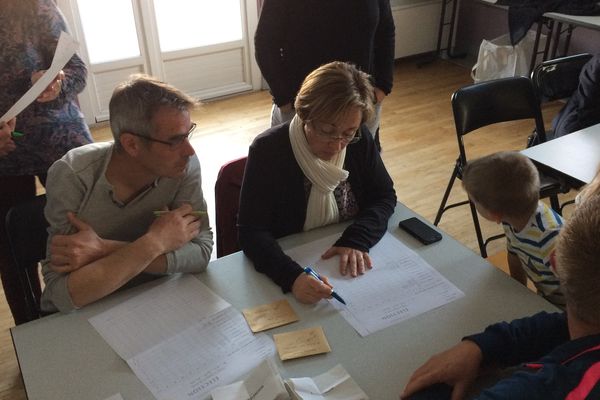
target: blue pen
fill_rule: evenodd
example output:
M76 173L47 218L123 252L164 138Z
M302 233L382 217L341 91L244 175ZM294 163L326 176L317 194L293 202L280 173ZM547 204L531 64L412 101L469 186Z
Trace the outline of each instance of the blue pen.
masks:
M316 272L310 267L306 267L305 266L304 271L307 275L310 275L316 279L322 282L324 282L323 281L317 272ZM332 288L331 296L343 304L346 305L346 303Z

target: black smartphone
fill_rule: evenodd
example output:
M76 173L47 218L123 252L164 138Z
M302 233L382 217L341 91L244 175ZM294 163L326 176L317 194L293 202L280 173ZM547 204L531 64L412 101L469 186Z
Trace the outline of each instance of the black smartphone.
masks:
M434 229L430 227L425 223L415 217L413 217L399 222L399 227L404 230L424 244L430 244L442 240L442 235Z

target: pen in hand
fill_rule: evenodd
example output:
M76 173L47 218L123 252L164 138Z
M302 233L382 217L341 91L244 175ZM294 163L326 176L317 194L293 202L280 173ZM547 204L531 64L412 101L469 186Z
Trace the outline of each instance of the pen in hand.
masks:
M206 211L198 210L193 210L195 211L191 211L190 214L197 217L201 217L207 215L207 213ZM171 211L163 210L156 210L158 211L153 211L154 216L157 217L158 217L167 213Z
M313 277L321 282L323 282L323 281L317 272L315 271L310 267L305 267L304 269L304 273ZM331 295L331 296L343 304L346 305L346 303L341 296L338 295L332 288Z

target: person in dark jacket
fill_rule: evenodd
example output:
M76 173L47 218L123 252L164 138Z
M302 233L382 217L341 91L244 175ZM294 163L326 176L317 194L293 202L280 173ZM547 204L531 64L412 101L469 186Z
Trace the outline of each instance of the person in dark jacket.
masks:
M400 398L407 398L434 384L442 383L452 386L452 400L462 399L470 386L483 368L514 366L524 362L521 369L479 394L476 399L546 400L551 399L600 399L600 294L598 288L600 278L600 196L593 196L579 206L560 233L556 256L555 268L567 300L566 313L539 313L531 317L491 325L482 333L466 337L462 342L446 351L434 356L414 373Z
M355 276L372 267L368 252L383 236L396 203L396 197L392 181L375 146L373 139L363 124L373 113L373 88L367 74L346 63L333 62L317 68L305 80L295 100L296 115L291 122L270 129L258 136L250 147L241 191L238 224L240 246L258 271L265 273L287 292L291 291L300 302L313 303L330 296L332 290L324 276L324 284L303 273L302 267L283 252L276 240L287 235L350 219L354 219L334 245L323 254L323 258L340 257L340 273Z
M395 40L395 28L389 0L361 0L349 2L345 0L265 0L262 9L255 37L255 56L261 71L270 88L274 103L272 111L271 127L291 120L294 114L293 101L305 77L312 71L321 65L334 61L350 62L372 76L376 99L376 113L368 122L367 126L374 136L378 129L381 102L392 90Z
M553 122L553 133L552 138L560 137L599 123L600 123L600 55L595 55L584 66L580 74L578 87L565 105L561 110Z

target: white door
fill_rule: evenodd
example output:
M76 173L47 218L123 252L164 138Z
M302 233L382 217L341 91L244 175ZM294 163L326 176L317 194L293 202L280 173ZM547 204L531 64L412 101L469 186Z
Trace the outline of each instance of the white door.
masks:
M81 107L89 123L108 120L108 103L114 87L133 73L146 73L157 77L200 99L207 99L260 88L260 73L254 59L253 37L257 22L257 0L59 0L59 4L71 26L73 35L81 42L80 54L89 66L88 86L80 98Z

